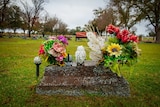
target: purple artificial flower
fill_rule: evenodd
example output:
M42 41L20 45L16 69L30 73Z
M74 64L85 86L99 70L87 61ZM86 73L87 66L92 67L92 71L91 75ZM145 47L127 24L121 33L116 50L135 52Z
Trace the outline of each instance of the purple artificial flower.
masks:
M66 39L63 35L59 35L57 38L62 42L67 45L68 45L68 42L67 37Z

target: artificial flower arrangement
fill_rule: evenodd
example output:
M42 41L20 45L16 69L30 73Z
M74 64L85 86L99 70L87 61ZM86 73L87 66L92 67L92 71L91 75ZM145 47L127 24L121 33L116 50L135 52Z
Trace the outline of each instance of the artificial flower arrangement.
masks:
M64 64L65 58L67 57L66 48L67 44L68 46L68 41L66 37L62 35L60 35L56 37L50 37L49 40L47 40L41 44L39 51L39 56L43 57L45 60L46 61L50 63L50 64L63 66Z
M88 45L91 49L90 56L91 59L98 62L98 64L101 64L105 66L105 67L109 67L112 71L116 73L120 76L121 76L120 70L120 66L122 65L126 65L130 66L137 62L137 59L140 54L140 50L137 45L138 39L138 37L132 34L127 30L125 29L121 30L117 27L111 24L106 27L107 34L108 32L109 34L106 39L100 36L97 36L90 32L87 35L87 36L89 40Z

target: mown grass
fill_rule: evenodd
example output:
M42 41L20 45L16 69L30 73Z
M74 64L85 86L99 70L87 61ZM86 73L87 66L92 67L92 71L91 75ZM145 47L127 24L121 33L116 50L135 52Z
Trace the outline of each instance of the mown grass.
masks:
M138 63L134 67L132 75L129 76L127 75L128 69L127 67L122 68L122 73L128 81L130 85L131 92L131 96L126 98L127 97L117 97L113 96L111 97L93 96L89 95L76 97L74 96L52 95L49 96L45 95L39 95L35 93L35 87L43 76L44 69L47 64L46 62L43 62L40 67L40 78L36 80L35 70L35 66L33 62L33 58L38 55L39 46L44 40L41 39L37 40L27 40L16 38L9 39L7 38L0 38L0 106L5 107L5 106L18 107L29 107L31 106L38 107L42 106L43 107L47 106L52 107L110 107L156 107L160 106L160 81L159 77L160 73L160 44L154 44L140 43L139 46L142 50L142 54ZM74 40L70 41L67 50L74 58L74 54L78 45L83 45L86 49L88 53L87 40L83 39L77 42L73 39Z

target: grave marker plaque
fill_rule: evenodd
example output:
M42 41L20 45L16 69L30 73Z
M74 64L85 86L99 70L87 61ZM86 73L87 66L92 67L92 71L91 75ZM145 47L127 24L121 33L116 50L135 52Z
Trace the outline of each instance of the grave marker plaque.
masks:
M108 69L102 66L97 66L96 67L95 62L90 61L86 61L83 66L76 66L75 62L74 64L73 62L73 66L66 66L62 67L58 66L49 66L45 68L45 72L43 77L41 81L37 86L36 89L36 93L41 94L46 94L50 95L57 94L68 95L73 96L77 96L89 94L97 95L110 96L130 96L130 91L128 82L122 77L118 77L117 74L114 73Z

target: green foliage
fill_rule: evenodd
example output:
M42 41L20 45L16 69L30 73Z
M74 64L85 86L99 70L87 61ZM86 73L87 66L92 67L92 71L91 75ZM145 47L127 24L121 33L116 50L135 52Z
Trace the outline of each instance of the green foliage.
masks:
M113 35L112 35L108 37L108 40L107 45L110 45L112 43L119 43L119 40Z
M30 40L14 39L0 38L0 97L0 106L5 107L46 107L44 106L51 107L158 107L160 104L160 93L159 89L160 85L160 81L159 77L160 73L160 53L159 55L160 45L158 44L151 44L143 43L139 44L140 49L142 49L142 54L138 63L134 67L132 74L128 77L128 67L126 66L122 67L123 75L128 81L130 85L131 92L131 96L126 98L124 97L118 97L110 96L112 97L96 96L89 95L83 96L73 96L53 95L47 96L49 95L37 95L35 92L35 87L39 82L43 75L45 66L49 65L43 61L40 67L40 78L36 80L36 75L35 73L36 67L33 61L34 57L38 55L38 51L40 44L45 40ZM76 42L74 38L69 42L67 49L67 53L70 53L74 57L75 52L78 45L83 45L87 52L87 57L88 55L87 40L83 39Z
M44 42L44 47L45 51L49 51L49 48L50 50L54 42L53 40L49 40Z

